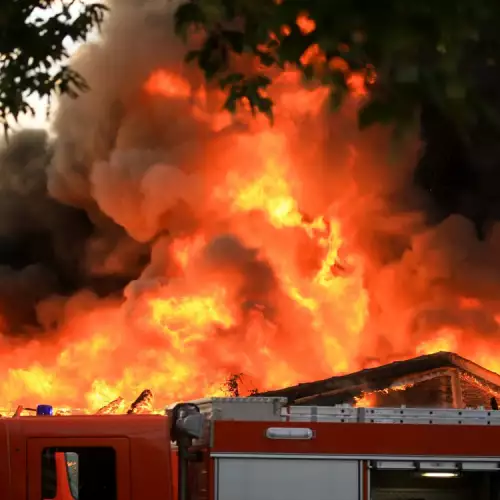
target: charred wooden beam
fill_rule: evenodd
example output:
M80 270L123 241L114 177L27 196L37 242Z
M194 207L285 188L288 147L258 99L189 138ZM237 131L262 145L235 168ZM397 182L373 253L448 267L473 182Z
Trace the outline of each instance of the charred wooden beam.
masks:
M139 396L131 405L127 413L128 414L151 413L153 410L153 394L149 389L145 389Z
M99 409L96 413L97 415L114 414L118 412L121 408L123 406L124 400L122 397L118 397L118 398L112 401L103 407Z

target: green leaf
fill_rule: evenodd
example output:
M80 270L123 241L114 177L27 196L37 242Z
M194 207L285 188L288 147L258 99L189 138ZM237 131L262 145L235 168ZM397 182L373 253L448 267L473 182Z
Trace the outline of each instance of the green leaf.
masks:
M185 57L184 60L186 63L189 63L200 57L201 51L199 50L192 50L188 52Z
M239 96L232 88L225 102L224 107L227 110L233 114L236 112L237 103L239 100Z
M403 64L396 67L395 72L394 78L396 82L401 83L416 83L419 79L419 67L415 64Z
M500 112L496 108L489 105L484 99L479 97L477 100L476 106L478 110L492 126L497 132L500 131Z
M228 19L233 19L236 15L236 7L235 3L237 3L233 0L221 0L221 4L225 10L227 20Z
M446 86L445 90L447 98L453 100L460 100L465 98L466 94L466 88L461 82L457 81L449 81Z
M220 85L220 88L224 90L227 86L232 85L239 83L243 80L244 76L242 73L233 73L223 78L219 81Z
M343 91L348 91L348 86L346 80L346 75L342 71L338 70L334 70L326 74L324 78L324 82L334 86L334 87L342 90Z
M302 72L303 70L303 74L306 80L310 81L313 80L313 79L315 75L314 68L312 65L308 65L304 67L303 66Z
M177 35L185 39L187 33L187 29L192 25L203 25L206 21L206 17L203 11L200 7L198 3L192 0L187 3L181 5L176 11L174 17L174 28Z
M260 61L264 66L269 67L273 66L276 62L276 60L274 56L270 53L262 52L258 52L259 57Z
M222 1L220 0L195 0L198 5L202 8L205 20L204 24L210 27L215 27L219 23L224 20L224 15L226 10Z
M273 102L270 98L264 97L260 97L258 103L258 105L259 111L266 115L270 121L271 125L274 123Z
M207 80L212 80L216 74L226 70L228 65L228 49L223 43L222 45L218 34L213 34L209 36L200 52L198 59L199 66L204 72Z
M374 99L373 99L360 109L358 113L358 125L361 130L363 130L371 126L376 123L388 124L395 119L395 115L393 106L390 102Z
M263 75L259 75L255 77L255 83L256 87L260 88L264 88L270 85L271 83L271 79L268 77Z
M315 39L313 35L303 35L296 25L292 29L290 34L283 39L277 50L278 55L281 62L287 62L298 63L301 57L308 48L314 43Z
M341 89L337 88L332 88L329 95L329 101L332 111L338 111L341 107L344 101L345 95L346 97L346 92L343 92Z
M243 33L239 31L222 30L221 35L228 43L233 51L239 54L243 53L244 46L244 42L245 38Z

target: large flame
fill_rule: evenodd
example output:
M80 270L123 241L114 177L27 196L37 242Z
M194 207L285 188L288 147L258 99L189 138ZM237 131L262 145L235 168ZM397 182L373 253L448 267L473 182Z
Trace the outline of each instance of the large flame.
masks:
M350 207L354 212L357 192L349 183L342 187L343 195L318 213L308 179L308 150L297 146L293 126L299 112L301 121L321 114L329 97L327 88L304 88L297 73L288 70L277 79L273 96L283 116L271 128L264 117L258 117L229 141L217 143L197 161L210 167L200 186L201 215L197 213L195 230L173 231L159 239L152 251L164 264L164 280L147 287L147 275L128 287L123 301L101 301L88 294L79 294L63 304L47 305L64 309L65 322L55 331L25 342L3 338L1 347L0 390L5 407L44 402L95 411L120 397L131 401L146 387L154 391L157 406L180 400L224 393L224 381L232 374L243 374L247 389L270 389L356 370L368 366L374 341L370 325L370 295L366 285L367 258L355 244ZM157 67L142 86L146 99L189 103L190 116L217 133L238 119L210 109L208 95L212 90L192 86L185 76ZM467 343L468 331L445 328L412 344L402 332L384 332L395 341L376 362L442 350L454 350L492 369L500 369L500 365L485 343ZM362 99L366 92L355 74L349 81L355 98ZM459 307L471 309L480 305L465 297ZM301 19L302 30L311 30L311 20ZM304 206L310 207L311 213L304 213ZM136 209L123 205L124 211ZM359 153L353 148L353 158Z

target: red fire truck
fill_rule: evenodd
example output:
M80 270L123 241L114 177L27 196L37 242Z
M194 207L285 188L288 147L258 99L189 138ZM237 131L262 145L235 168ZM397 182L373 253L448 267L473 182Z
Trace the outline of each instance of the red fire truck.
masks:
M500 500L500 412L478 409L357 408L348 406L289 406L282 398L212 398L178 405L166 411L167 415L48 416L0 418L0 500L214 500ZM39 413L51 413L46 406Z

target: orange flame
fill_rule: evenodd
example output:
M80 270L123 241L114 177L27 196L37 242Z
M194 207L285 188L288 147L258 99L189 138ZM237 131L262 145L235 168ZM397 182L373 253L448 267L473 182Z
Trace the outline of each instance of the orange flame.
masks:
M243 130L199 155L199 163L211 167L205 180L209 185L195 232L169 235L162 257L169 267L162 279L149 279L147 273L126 289L124 300L103 302L83 293L63 304L65 323L42 339L11 345L5 340L1 348L0 391L7 406L14 409L18 403L29 405L43 402L95 411L115 401L130 403L145 387L153 390L158 406L179 400L224 393L224 382L230 373L245 373L261 391L359 369L368 340L369 297L366 287L366 259L351 242L354 232L339 203L316 209L314 192L306 197L309 150L298 150L293 124L320 115L329 92L326 88L304 89L297 71L284 72L269 92L284 112L273 128L257 117ZM146 94L184 102L187 115L210 122L212 115L202 105L206 95L194 93L187 79L162 69L153 72L144 87ZM463 332L444 329L417 345L406 345L408 356L440 350L463 351ZM489 368L500 366L484 345L472 353ZM364 94L363 77L351 75L350 82L354 94ZM297 22L303 31L315 28L310 20L299 18ZM347 62L339 58L329 63L348 70ZM475 301L464 299L463 308L476 307ZM357 403L370 405L370 394ZM344 194L350 191L350 186L342 186ZM310 214L304 210L307 197ZM238 243L226 237L230 233ZM307 146L314 149L312 139Z
M145 84L144 88L148 93L161 95L167 97L175 97L186 98L191 95L191 88L188 82L180 76L175 74L170 73L163 70L158 70L153 72Z

